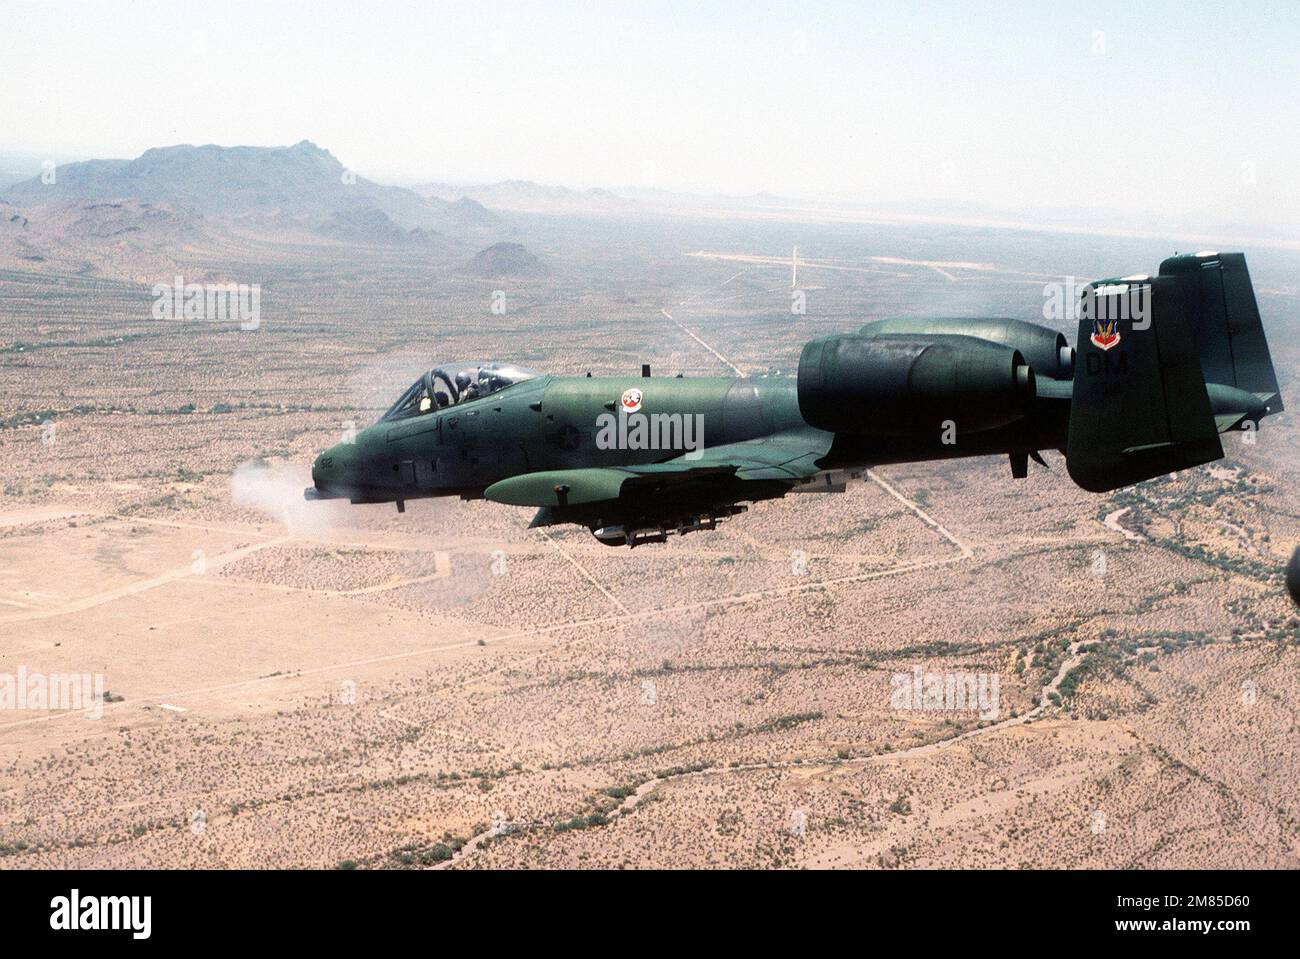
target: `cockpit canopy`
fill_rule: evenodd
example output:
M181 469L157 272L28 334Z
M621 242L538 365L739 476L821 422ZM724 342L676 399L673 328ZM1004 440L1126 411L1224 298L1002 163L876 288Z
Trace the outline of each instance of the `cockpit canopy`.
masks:
M473 401L500 391L514 384L538 376L536 372L515 365L491 362L467 362L436 366L420 377L382 417L383 421L398 420Z

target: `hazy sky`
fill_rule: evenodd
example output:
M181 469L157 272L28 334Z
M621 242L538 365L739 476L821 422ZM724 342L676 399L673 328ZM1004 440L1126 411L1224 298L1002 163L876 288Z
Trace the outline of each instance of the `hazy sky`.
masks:
M476 182L518 178L577 186L647 185L698 192L756 193L869 201L943 197L995 206L1120 207L1190 219L1300 225L1300 2L897 3L546 2L123 2L7 1L0 31L0 150L66 156L135 156L148 147L182 142L275 145L311 139L360 172L380 179Z

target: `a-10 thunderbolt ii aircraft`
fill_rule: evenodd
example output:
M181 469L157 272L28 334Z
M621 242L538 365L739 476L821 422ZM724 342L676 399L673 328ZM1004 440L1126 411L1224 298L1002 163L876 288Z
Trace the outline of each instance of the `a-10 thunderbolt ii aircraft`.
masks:
M1096 281L1079 297L1077 345L1047 327L1013 319L887 319L806 343L795 377L696 378L637 376L549 376L504 363L441 364L429 370L374 424L317 457L307 499L346 498L353 503L395 502L400 512L409 498L452 495L538 509L531 525L582 524L604 544L632 546L714 526L752 503L794 492L839 492L848 476L882 464L998 454L1009 458L1011 475L1020 479L1045 448L1063 452L1069 474L1085 491L1102 492L1222 458L1221 432L1248 429L1284 408L1243 254L1198 253L1167 258L1157 274Z

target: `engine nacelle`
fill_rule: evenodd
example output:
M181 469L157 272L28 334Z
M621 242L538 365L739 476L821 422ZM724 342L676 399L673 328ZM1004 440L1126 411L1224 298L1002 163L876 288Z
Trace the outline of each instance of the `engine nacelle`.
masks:
M942 429L944 421L953 421L959 433L982 431L1004 426L1023 417L1037 394L1034 371L1017 349L963 335L881 335L841 334L819 338L806 344L801 355L797 384L800 413L811 426L831 431L862 434L895 435Z
M1043 326L1012 318L953 318L902 317L872 321L859 329L860 335L964 335L1000 344L1020 351L1037 375L1068 381L1073 377L1074 351L1063 334Z

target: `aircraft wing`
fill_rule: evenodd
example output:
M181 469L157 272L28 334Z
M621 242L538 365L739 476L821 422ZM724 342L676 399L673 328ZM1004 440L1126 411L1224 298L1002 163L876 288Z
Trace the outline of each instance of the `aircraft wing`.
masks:
M604 542L601 530L617 530L609 536L633 543L633 534L650 533L656 536L706 527L724 517L744 510L737 503L779 497L818 474L817 463L829 450L833 434L805 427L685 454L660 463L536 472L514 476L487 487L484 497L503 504L540 507L532 527L577 522L591 527Z
M739 480L760 480L799 481L809 479L819 472L817 463L829 450L834 434L809 427L802 427L772 434L759 438L704 449L693 459L687 454L665 463L629 468L633 471L652 474L667 468L677 468L678 464L694 469L729 469Z
M816 463L829 449L832 434L804 427L754 439L705 449L653 464L545 471L516 475L489 486L485 492L486 499L510 505L548 507L579 505L617 499L628 493L712 484L737 480L743 482L771 481L793 485L818 473Z

